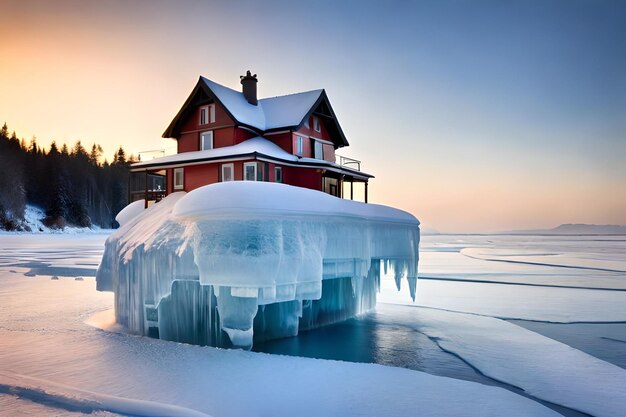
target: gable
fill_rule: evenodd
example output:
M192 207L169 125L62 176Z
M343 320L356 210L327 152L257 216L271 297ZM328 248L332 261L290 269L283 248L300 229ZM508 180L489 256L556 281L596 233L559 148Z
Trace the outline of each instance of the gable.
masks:
M331 140L336 148L340 148L345 146L349 146L349 144L335 114L324 90L322 90L322 93L319 98L306 115L296 129L300 129L312 114L323 120Z
M185 123L192 117L199 106L212 103L221 104L210 90L202 85L200 79L181 108L162 135L163 138L173 138L178 139L181 134L181 130ZM222 104L222 107L233 121L235 120L225 107Z

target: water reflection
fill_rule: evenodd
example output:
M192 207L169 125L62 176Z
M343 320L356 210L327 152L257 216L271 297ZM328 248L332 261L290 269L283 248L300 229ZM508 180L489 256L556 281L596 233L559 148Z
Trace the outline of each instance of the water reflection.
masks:
M492 385L497 385L491 380L478 373L471 367L455 356L443 351L425 335L411 328L394 323L389 316L375 312L370 313L333 325L301 333L298 337L282 339L255 344L254 351L285 355L366 363L373 363L422 371L436 375L452 377Z

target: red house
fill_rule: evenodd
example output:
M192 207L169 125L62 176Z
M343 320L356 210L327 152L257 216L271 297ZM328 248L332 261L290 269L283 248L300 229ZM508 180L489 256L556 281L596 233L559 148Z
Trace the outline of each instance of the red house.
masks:
M257 100L257 77L249 72L241 78L242 92L236 91L201 77L178 113L164 132L163 137L177 139L177 154L136 163L131 166L130 201L142 199L157 201L167 194L178 191L189 191L214 182L243 180L278 182L322 191L338 197L344 197L344 184L350 184L348 198L354 198L354 182L364 184L364 198L367 203L367 184L372 175L360 171L360 161L342 157L335 154L336 149L349 146L324 89Z

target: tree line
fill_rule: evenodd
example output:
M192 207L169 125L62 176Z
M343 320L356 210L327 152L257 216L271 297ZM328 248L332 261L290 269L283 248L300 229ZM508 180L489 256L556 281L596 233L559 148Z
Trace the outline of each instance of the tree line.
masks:
M24 221L25 205L29 204L40 207L45 213L44 224L49 227L61 229L67 226L88 227L95 225L105 228L115 227L116 223L114 219L118 212L128 204L128 184L129 166L134 160L132 154L128 159L122 146L115 153L110 164L106 159L101 163L103 151L101 146L94 143L89 152L78 140L71 149L65 144L60 147L53 141L47 151L38 145L34 137L28 144L23 139L19 140L14 132L10 134L6 122L0 130L0 229L9 230L29 230Z

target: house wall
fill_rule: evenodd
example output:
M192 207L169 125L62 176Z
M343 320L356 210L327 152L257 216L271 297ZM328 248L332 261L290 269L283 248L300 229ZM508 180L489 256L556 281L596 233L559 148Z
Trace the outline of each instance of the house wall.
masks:
M316 190L321 190L322 184L322 170L309 168L304 168L285 166L278 164L268 163L266 166L268 170L268 182L275 182L274 171L274 166L281 166L283 174L283 183L291 185L303 187ZM205 185L216 183L220 180L222 162L218 163L213 163L184 166L184 191L188 192ZM234 175L236 181L243 181L243 169L244 163L256 161L251 159L242 161L233 161ZM177 191L173 189L173 169L167 169L167 176L166 185L168 194Z
M172 170L171 168L166 170L166 189L167 194L171 194L173 191L173 168Z
M335 145L323 144L323 154L324 160L332 162L336 162L336 158L334 146Z
M233 144L235 145L245 141L251 138L258 136L259 135L246 129L240 128L235 128L234 131L234 135Z
M264 137L271 141L284 150L290 154L294 154L293 149L294 151L293 145L294 143L292 133L289 131L281 133L264 135Z
M240 181L243 180L243 166L244 162L250 162L248 161L235 161L234 163L233 161L234 167L234 177L236 181Z
M271 163L268 164L269 174L269 182L275 182L274 168L277 166L281 166L279 165ZM284 167L283 170L284 172Z
M188 133L183 133L178 140L177 147L177 153L189 152L198 150L198 132L190 132Z
M192 190L208 184L210 184L218 182L218 172L219 164L212 164L192 165L184 167L184 190L188 192Z
M321 190L322 175L321 170L309 168L302 168L283 166L283 183L296 186L317 190Z
M234 141L235 131L238 130L234 127L226 127L228 128L217 129L213 130L213 147L217 148L229 146L233 146L235 144ZM201 132L198 132L197 135L198 147L199 145ZM201 131L205 132L206 130Z

